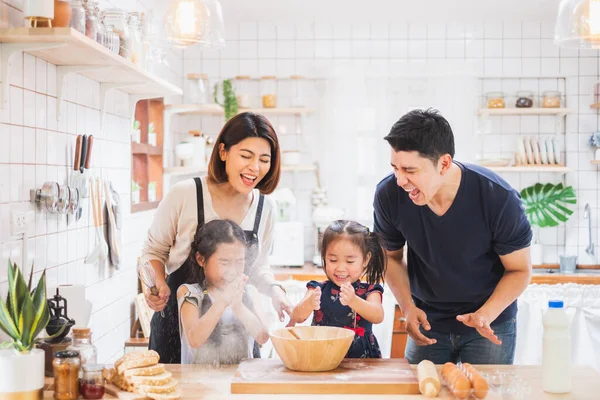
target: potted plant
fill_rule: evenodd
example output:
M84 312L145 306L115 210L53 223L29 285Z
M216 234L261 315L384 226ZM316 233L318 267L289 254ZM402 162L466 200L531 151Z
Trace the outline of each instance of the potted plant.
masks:
M135 204L139 203L140 201L140 196L141 186L136 182L132 180L132 186L131 191L132 203Z
M141 134L140 125L141 127L140 121L136 120L135 120L133 124L132 135L132 142L140 143L141 138Z
M0 398L36 398L41 398L44 381L44 371L45 355L43 350L34 347L38 335L48 324L50 317L46 295L46 276L44 271L36 287L32 288L33 267L27 285L18 266L9 261L8 268L8 295L5 303L0 297L0 328L12 341L0 343Z
M596 160L600 160L600 131L595 131L591 136L589 141L591 146L595 148L594 159Z
M223 103L218 102L218 82L214 87L214 91L213 95L215 103L223 107L225 115L225 120L227 121L231 118L238 113L238 105L234 89L231 80L224 80L222 84Z
M547 184L538 183L523 189L520 193L527 217L531 225L540 228L558 226L560 222L566 222L572 214L572 210L568 208L568 204L576 204L576 195L572 186L563 187L562 183L557 184L545 183ZM543 249L538 237L534 230L534 238L531 248L531 256L532 264L538 265L543 263Z

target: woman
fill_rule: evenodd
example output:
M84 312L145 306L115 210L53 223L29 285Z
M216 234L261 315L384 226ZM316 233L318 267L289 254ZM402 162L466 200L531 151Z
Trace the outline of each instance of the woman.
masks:
M151 263L156 274L156 285L159 292L157 297L145 291L147 304L153 311L163 311L164 316L156 312L151 321L150 349L158 351L162 363L180 363L181 355L177 301L177 289L187 278L182 267L190 252L190 246L198 227L213 219L226 219L234 221L244 229L250 246L246 263L246 273L249 277L249 283L257 287L260 292L270 297L282 321L284 311L289 315L292 310L282 286L277 283L268 262L268 254L272 245L276 210L275 202L267 196L275 190L280 178L280 151L277 136L272 126L264 116L246 112L235 116L225 124L216 141L208 167L208 176L186 180L176 184L160 203L143 247L142 259ZM165 278L165 265L168 274Z

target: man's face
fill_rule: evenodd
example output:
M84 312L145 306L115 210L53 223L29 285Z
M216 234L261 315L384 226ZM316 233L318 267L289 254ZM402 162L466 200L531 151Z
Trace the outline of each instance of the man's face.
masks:
M428 204L438 191L442 182L442 158L435 164L429 159L423 157L416 151L400 151L396 152L392 147L391 152L391 163L398 186L404 189L408 193L410 198L416 205L423 206Z

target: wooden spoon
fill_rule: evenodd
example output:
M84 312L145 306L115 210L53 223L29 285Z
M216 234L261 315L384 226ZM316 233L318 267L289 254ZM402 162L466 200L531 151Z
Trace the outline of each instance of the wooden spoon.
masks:
M294 336L297 340L301 340L302 339L298 333L298 332L295 331L295 328L291 328L289 329L290 335L291 333L293 337Z

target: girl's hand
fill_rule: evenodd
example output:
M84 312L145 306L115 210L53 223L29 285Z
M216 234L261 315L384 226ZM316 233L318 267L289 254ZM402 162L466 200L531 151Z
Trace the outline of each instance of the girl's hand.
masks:
M356 297L354 288L351 284L347 282L342 285L340 289L341 289L340 294L340 303L345 306L350 306L351 308L351 305L354 301Z
M245 285L248 279L247 275L242 275L241 279L239 280L237 288L235 293L230 304L231 309L236 308L237 308L243 305L243 296L245 292Z
M321 297L322 292L320 287L316 287L316 288L312 290L311 296L308 300L312 310L318 310L320 309Z
M230 306L234 300L237 300L237 297L243 295L244 286L247 279L246 275L240 275L240 276L231 281L225 288L215 291L214 298L215 296L216 300L222 302L224 306Z

